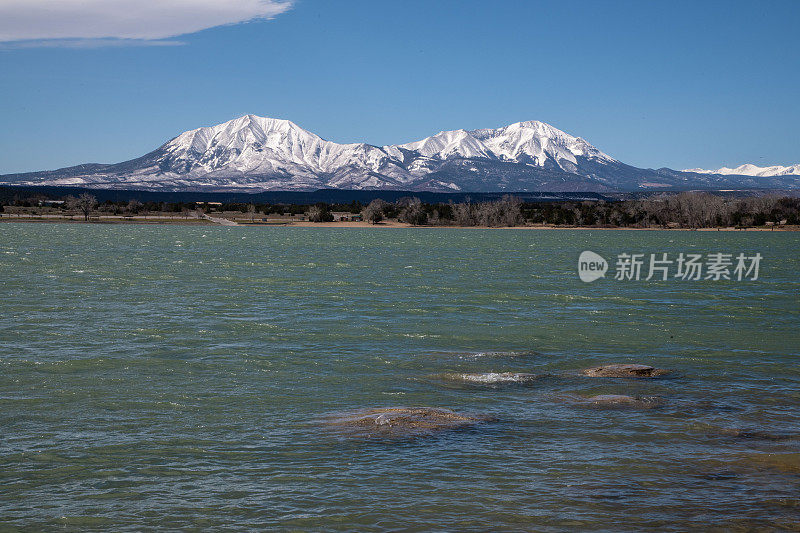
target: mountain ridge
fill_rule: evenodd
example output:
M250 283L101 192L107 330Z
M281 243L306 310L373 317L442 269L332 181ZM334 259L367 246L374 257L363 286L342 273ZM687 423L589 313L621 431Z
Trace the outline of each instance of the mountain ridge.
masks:
M736 175L742 175L758 177L767 177L789 175L800 175L800 164L788 165L787 166L777 165L762 167L753 164L747 163L736 167L724 167L714 170L708 170L697 168L683 170L686 172L691 172L705 174Z
M138 158L115 164L86 164L49 171L0 176L0 184L78 186L94 188L189 191L249 191L338 189L473 192L582 191L593 192L737 187L800 188L800 176L779 176L757 177L664 169L643 169L628 165L606 154L586 141L540 121L524 121L493 129L442 131L429 137L408 143L382 146L359 143L342 144L326 140L288 120L271 118L249 114L222 123L183 132L153 151Z

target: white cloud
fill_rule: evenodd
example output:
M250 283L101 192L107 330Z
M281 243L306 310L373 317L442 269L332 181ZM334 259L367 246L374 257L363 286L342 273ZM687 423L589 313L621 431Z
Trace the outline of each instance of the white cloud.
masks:
M125 47L138 46L142 47L161 46L181 46L186 44L185 42L171 39L167 40L145 39L90 38L88 39L56 39L34 40L25 40L4 42L0 41L0 50L9 50L33 48L64 48L87 49L106 47Z
M268 19L287 11L295 0L0 0L0 43L41 41L44 46L49 40L54 45L97 40L101 47L104 43L135 44L148 41L155 45L173 43L163 40L213 27L261 19Z

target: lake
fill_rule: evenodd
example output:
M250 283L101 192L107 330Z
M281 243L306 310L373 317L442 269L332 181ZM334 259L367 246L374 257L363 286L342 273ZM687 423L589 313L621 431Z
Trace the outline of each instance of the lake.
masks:
M3 223L0 229L0 524L17 530L113 531L217 529L512 531L751 529L798 527L800 504L800 233L659 231L269 228ZM342 434L325 425L328 416L362 407L427 406L496 417L491 421L452 431L404 437ZM717 254L763 255L757 280L644 280L650 254ZM581 369L608 363L642 363L672 371L660 379L590 378ZM530 383L472 383L441 379L441 374L523 372L540 376ZM579 400L597 394L619 394L659 399L649 408L602 408ZM590 284L578 279L578 254L592 249L609 262L609 273ZM614 279L615 260L623 253L644 253L643 279Z

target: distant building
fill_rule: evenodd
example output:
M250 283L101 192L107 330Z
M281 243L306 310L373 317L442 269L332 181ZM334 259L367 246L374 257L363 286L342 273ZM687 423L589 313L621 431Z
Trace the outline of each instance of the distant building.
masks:
M331 212L334 222L343 222L362 221L362 217L361 214L356 214L348 212Z

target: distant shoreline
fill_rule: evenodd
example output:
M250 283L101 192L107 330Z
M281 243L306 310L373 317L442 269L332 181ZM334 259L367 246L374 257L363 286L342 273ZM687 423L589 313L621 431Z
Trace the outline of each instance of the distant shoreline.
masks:
M508 230L571 230L634 231L686 231L775 232L793 232L800 231L800 226L764 226L740 228L732 227L687 228L641 227L548 225L490 226L432 225L413 225L392 220L375 223L352 221L344 222L324 222L318 223L306 221L240 222L235 226L242 227L292 227L370 229L475 229ZM20 216L3 214L0 217L0 223L36 223L103 225L169 225L192 226L216 226L220 224L207 219L149 216L132 216L126 217L108 216L94 217L88 222L75 217Z

